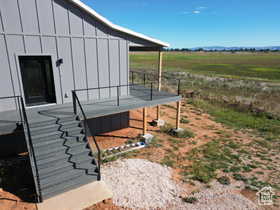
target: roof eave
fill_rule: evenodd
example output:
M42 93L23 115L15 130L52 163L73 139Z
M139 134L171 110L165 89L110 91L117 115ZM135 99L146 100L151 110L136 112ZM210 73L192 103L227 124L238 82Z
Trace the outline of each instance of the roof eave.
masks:
M113 29L130 35L146 40L158 45L162 47L170 47L170 44L147 36L143 34L136 32L133 31L129 29L116 25L104 17L99 14L94 10L90 7L85 4L79 0L69 0L79 7L102 22L106 25Z

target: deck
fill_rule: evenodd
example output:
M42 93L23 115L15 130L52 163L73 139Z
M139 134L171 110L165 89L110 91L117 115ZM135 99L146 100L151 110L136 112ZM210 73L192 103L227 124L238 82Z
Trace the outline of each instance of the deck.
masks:
M95 118L128 111L131 110L146 107L150 107L167 103L174 102L181 100L181 96L175 94L162 91L153 90L152 99L151 98L151 89L143 86L139 86L136 88L130 87L129 95L119 97L119 107L117 104L117 97L112 97L107 99L97 100L93 100L81 101L84 111L88 119ZM29 124L39 123L47 121L52 120L54 116L63 118L69 116L73 115L73 103L67 103L65 104L53 105L36 107L27 109L27 115ZM6 134L14 132L17 128L16 122L18 122L20 117L17 110L10 111L0 112L0 134Z

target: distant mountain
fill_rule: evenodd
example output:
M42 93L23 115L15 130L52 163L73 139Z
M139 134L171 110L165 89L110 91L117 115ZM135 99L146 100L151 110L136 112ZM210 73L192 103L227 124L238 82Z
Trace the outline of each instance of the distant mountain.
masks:
M196 50L203 49L205 51L237 51L247 49L255 49L257 51L265 50L269 50L273 51L278 50L278 51L280 50L280 46L273 46L257 47L252 47L254 46L250 47L231 47L215 46L209 46L207 47L199 47L191 48L191 50Z

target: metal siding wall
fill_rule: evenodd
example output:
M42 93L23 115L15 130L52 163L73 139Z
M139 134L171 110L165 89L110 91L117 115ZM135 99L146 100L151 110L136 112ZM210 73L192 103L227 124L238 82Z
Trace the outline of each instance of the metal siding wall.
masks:
M120 83L121 85L125 85L128 84L128 59L127 42L123 40L121 40L119 41L120 55L120 70L121 68L120 75ZM121 90L121 95L126 95L127 93L127 87L122 87Z
M95 24L96 26L96 21L92 18L87 15L85 15L84 18L84 31L85 35L90 36L96 36L96 29Z
M4 31L2 21L3 23L2 17L1 8L0 6L0 32L3 32ZM0 5L1 6L1 2Z
M64 102L71 102L72 100L71 90L75 89L74 88L74 85L72 61L71 53L70 38L58 38L58 53L61 58L63 58L63 63L60 68L61 75L61 79L63 92Z
M69 17L67 9L68 7L66 2L65 4L65 1L58 0L54 0L53 4L54 6L54 14L56 26L57 26L56 29L57 34L64 35L69 35Z
M13 35L9 35L8 37L7 35L7 45L9 52L9 57L11 64L11 68L12 76L14 84L15 91L15 95L21 95L21 85L20 87L21 82L20 80L21 76L18 74L20 74L20 70L18 68L16 60L16 54L23 54L25 51L25 49L22 36Z
M91 88L95 88L99 87L98 72L98 68L96 44L96 39L85 39L85 47L86 55L87 73L87 77L88 87ZM99 91L97 90L91 90L88 92L89 98L90 99L98 99L99 97Z
M72 41L73 62L73 63L75 79L75 88L78 89L83 89L87 88L86 74L85 63L85 57L84 50L83 39L77 38L73 38ZM79 92L78 95L81 100L86 100L87 98L87 92L85 91L81 91L83 92Z
M54 27L54 23L52 9L52 4L51 0L37 0L38 12L39 19L40 25L40 29L42 34L54 34L55 30Z
M100 87L107 87L110 85L109 76L109 68L108 49L108 40L104 39L99 39L97 40L98 46L97 44L98 54L98 61L99 77L99 81ZM109 89L103 89L101 90L100 91L100 98L107 98L110 96L110 92Z
M83 20L82 15L80 11L81 10L75 9L77 8L70 7L69 12L69 18L70 24L69 22L70 27L71 31L70 29L72 35L83 35Z
M5 31L11 33L18 33L22 32L21 26L17 0L0 0L0 6L2 14L3 22L5 27Z
M119 41L117 40L110 40L109 43L110 43L109 48L110 67L110 82L111 86L116 86L120 84L119 77L120 72L119 69ZM112 97L117 96L117 88L111 88L111 95Z
M20 12L22 20L22 22L23 32L28 33L37 33L39 32L37 14L36 8L36 4L35 0L21 1L23 0L19 1L18 0L19 4Z
M1 72L0 83L2 88L0 88L0 96L6 97L4 96L10 96L14 95L13 90L12 82L10 73L9 68L9 64L6 49L4 37L3 35L0 35L0 54ZM8 99L10 100L4 100L0 101L0 110L5 110L14 109L17 107L16 106L13 99Z
M41 41L39 36L25 36L25 41L26 53L33 54L41 54L42 51L41 46Z
M99 37L108 37L109 31L104 25L105 24L99 23L101 22L96 22L96 33L98 34L95 34Z

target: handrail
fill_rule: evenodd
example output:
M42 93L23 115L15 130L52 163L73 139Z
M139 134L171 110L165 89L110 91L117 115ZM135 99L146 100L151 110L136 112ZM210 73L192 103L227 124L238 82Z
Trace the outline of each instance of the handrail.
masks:
M80 101L74 89L72 92L72 93L74 109L74 114L77 115L77 102L82 114L84 119L85 125L84 124L85 130L86 139L89 135L90 136L93 138L95 145L97 149L98 155L98 180L101 180L101 172L100 168L101 164L101 151L99 145L97 143L95 136L92 135L90 129L89 130L88 120L82 106Z
M19 111L20 118L20 122L21 124L25 124L27 133L25 140L26 140L27 148L31 165L32 170L33 174L35 172L33 175L36 193L37 195L38 202L42 202L41 188L40 185L38 168L33 145L31 135L30 128L29 124L25 107L24 101L22 96L8 96L6 97L0 97L0 100L9 99L13 99L17 100L17 104ZM34 172L32 162L34 162L35 171Z
M147 78L147 72L131 71L131 78L132 84L133 84L135 80L135 76L134 74L144 75L143 76L143 84L146 85ZM161 76L161 78L168 79L175 79L173 80L177 81L177 91L178 97L181 93L181 79L168 77L169 76ZM158 74L152 73L148 73L150 75L155 78L157 75ZM153 81L159 83L159 81L155 79L155 81Z
M26 143L27 142L29 146L29 147L27 148L32 150L27 152L29 152L29 156L30 160L32 158L34 163L35 169L35 178L34 176L32 177L36 179L34 181L38 186L38 190L36 187L36 191L38 198L38 202L42 202L43 201L42 199L40 183L38 168L36 159L33 145L31 135L30 128L27 116L25 107L23 98L21 96L20 98L23 118L24 122L26 126L27 131L27 135L28 139L26 139ZM32 168L32 165L31 166Z

